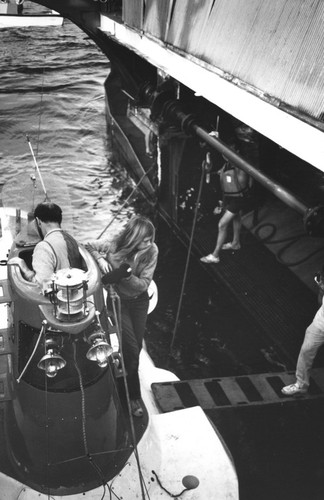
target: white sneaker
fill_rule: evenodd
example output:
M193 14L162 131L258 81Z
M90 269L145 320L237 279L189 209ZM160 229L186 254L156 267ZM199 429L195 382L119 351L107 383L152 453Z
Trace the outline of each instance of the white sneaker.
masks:
M235 246L233 246L233 243L229 242L222 245L222 250L240 250L241 247L240 244L239 244Z
M307 389L301 388L298 384L297 382L293 384L291 384L282 388L281 391L284 395L289 396L293 396L305 394L307 393Z
M216 257L212 254L210 254L201 258L200 259L201 262L206 263L219 263L220 261L219 257Z

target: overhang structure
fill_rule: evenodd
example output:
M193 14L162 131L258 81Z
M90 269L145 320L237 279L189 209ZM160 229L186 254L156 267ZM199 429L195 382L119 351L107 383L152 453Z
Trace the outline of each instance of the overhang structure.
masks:
M123 0L122 5L122 17L118 18L107 11L101 13L100 30L107 36L130 50L206 99L240 120L311 165L324 171L324 94L324 3L320 0L230 0L162 0Z

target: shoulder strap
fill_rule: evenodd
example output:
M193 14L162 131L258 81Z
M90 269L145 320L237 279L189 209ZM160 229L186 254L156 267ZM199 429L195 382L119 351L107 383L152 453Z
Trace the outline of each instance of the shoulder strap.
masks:
M68 233L66 231L62 230L62 234L66 243L68 252L68 257L70 265L73 268L78 268L83 269L82 262L82 258L79 249L77 241Z
M52 250L53 254L54 254L55 260L54 273L57 269L58 260L57 255L54 248L47 240L42 240L49 245Z

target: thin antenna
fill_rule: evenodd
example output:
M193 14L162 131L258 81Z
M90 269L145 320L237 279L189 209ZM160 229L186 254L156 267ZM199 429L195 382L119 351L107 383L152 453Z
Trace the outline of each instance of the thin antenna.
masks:
M219 119L220 119L219 115L217 115L216 126L216 133L218 134L219 125ZM218 136L217 134L217 138Z
M29 145L30 150L32 155L35 166L36 169L39 176L42 187L45 195L45 199L49 198L48 197L46 189L41 175L39 167L36 160L32 146L28 135L26 133L26 138Z

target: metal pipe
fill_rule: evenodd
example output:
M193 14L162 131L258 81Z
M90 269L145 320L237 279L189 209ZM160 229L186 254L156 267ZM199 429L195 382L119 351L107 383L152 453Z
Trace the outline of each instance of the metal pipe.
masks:
M179 123L183 131L189 135L196 135L211 147L219 152L257 181L279 199L302 215L305 229L310 236L319 237L324 237L324 205L312 207L308 206L287 189L263 173L236 153L227 145L219 139L211 135L197 124L197 118L193 115L184 113L181 108L179 102L170 96L170 91L164 91L158 92L153 88L151 84L146 84L142 90L142 96L144 100L148 101L151 108L151 118L153 121L162 116L165 121L170 121L174 123Z
M184 113L179 110L175 111L178 120L180 120L184 127L187 127L191 133L193 132L212 148L217 150L229 160L247 173L286 204L304 216L309 208L291 192L269 177L256 168L240 156L219 139L211 135L205 130L196 124L193 117Z

